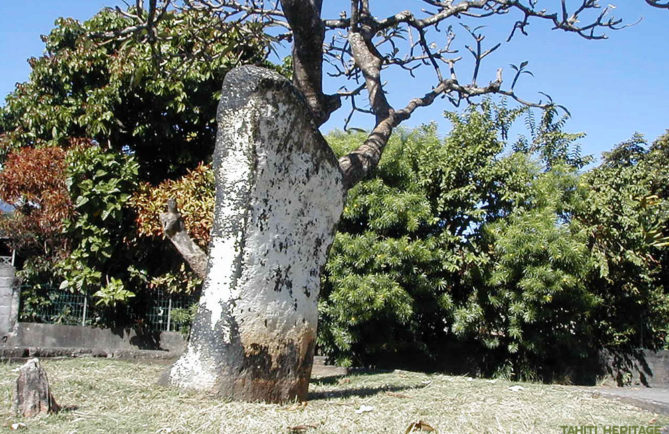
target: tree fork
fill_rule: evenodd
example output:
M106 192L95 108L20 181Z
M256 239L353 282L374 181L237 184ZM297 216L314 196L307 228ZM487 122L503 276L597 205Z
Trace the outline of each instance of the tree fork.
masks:
M167 212L160 215L160 220L165 234L197 275L202 278L206 278L207 258L206 253L191 239L186 230L183 219L177 208L177 204L175 199L169 199L167 203Z

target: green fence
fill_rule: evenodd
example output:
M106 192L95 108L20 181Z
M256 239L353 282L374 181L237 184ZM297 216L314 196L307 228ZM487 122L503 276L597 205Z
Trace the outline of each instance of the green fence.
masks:
M176 294L165 294L161 292L153 299L149 310L146 315L146 322L151 330L158 331L181 331L182 323L176 321L173 314L176 310L187 309L197 300L192 296Z
M19 318L27 318L31 321L50 324L79 325L87 326L97 323L94 302L90 297L82 294L75 294L55 288L43 290L44 296L40 297L39 303L32 300L26 300L26 295L32 292L22 289ZM175 320L174 315L175 311L189 308L197 299L193 295L169 294L159 291L152 291L146 302L139 307L124 306L123 309L128 309L125 316L132 319L134 323L141 323L150 331L179 331L184 325L180 322Z
M89 308L90 301L87 296L80 294L75 294L58 290L52 290L48 292L44 302L39 304L39 308L32 310L31 314L36 321L44 323L51 323L73 325L91 325L91 318ZM27 304L21 299L19 316L24 313L21 309Z

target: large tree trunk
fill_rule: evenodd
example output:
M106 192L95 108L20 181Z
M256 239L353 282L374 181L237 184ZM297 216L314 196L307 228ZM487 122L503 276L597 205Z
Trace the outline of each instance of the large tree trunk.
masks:
M200 303L186 352L166 373L165 381L175 386L211 391L236 400L279 402L306 398L315 345L320 274L342 210L345 192L337 160L315 126L310 110L303 97L290 82L277 74L261 68L246 66L229 72L224 82L218 116L218 134L214 158L216 178L216 207L207 274Z

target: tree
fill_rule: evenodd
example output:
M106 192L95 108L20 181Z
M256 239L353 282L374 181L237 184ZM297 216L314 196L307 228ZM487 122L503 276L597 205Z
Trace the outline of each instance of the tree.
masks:
M358 148L340 159L345 185L351 187L377 166L384 147L394 128L410 117L417 108L433 104L439 98L447 98L456 106L478 96L490 94L505 95L527 105L546 107L554 105L552 101L532 103L520 99L514 92L515 83L527 70L527 62L512 66L515 75L507 88L503 88L502 69L487 86L478 86L480 66L485 57L500 47L501 42L484 49L485 38L480 29L463 24L464 31L473 38L476 47L465 47L473 56L474 65L471 80L465 85L455 68L463 61L456 50L454 24L468 18L475 23L494 16L514 15L507 41L520 33L527 35L528 26L535 21L548 23L553 29L576 34L586 39L606 39L605 30L616 30L626 27L622 20L612 15L615 5L600 6L596 0L582 0L571 5L563 4L559 10L543 9L533 1L509 0L486 0L446 1L422 0L402 11L378 18L368 0L354 0L335 18L322 18L323 0L248 1L230 0L201 1L197 0L150 0L146 11L139 0L133 14L116 9L120 14L133 20L133 25L103 35L125 38L132 33L140 34L149 45L161 40L157 25L170 8L192 11L208 11L218 17L219 32L210 36L209 41L215 41L228 31L240 31L242 23L253 23L243 31L259 37L271 27L283 28L287 33L272 32L274 41L290 40L292 44L292 81L304 95L317 125L322 125L341 104L341 98L351 99L353 111L362 111L375 115L375 127ZM425 93L409 101L401 109L390 106L381 74L390 68L401 69L412 75L421 65L434 70L434 81L425 89ZM323 92L324 70L329 65L328 75L356 83L351 87L330 96ZM354 97L367 92L368 109L357 108ZM645 0L649 6L667 8L667 4L654 0ZM158 50L153 50L158 60L166 57ZM445 33L440 33L440 27L446 27Z
M666 345L669 319L669 289L667 285L669 233L669 199L667 192L669 181L666 168L669 163L666 133L649 147L639 134L620 144L604 156L602 163L584 176L583 180L590 190L585 205L574 213L574 218L588 229L588 242L593 268L588 277L588 283L601 301L595 314L600 320L597 339L613 358L613 365L620 383L625 380L624 374L632 369L637 359L643 361L639 348L660 349ZM640 372L644 372L642 361Z
M641 349L662 349L667 337L666 245L666 136L647 148L639 137L609 152L601 166L583 174L576 173L587 162L573 142L583 135L563 133L564 120L547 110L538 126L527 111L530 138L518 140L511 154L504 133L519 112L486 102L468 109L463 116L449 115L454 128L442 141L430 126L393 135L375 175L351 189L327 265L320 305L319 341L322 352L341 363L367 366L448 369L461 373L503 376L508 378L592 383L602 371L601 352L607 353L621 383L635 370L644 373ZM343 155L359 140L359 134L338 133L329 138L332 147Z
M48 250L52 249L62 241L60 235L64 220L72 213L72 205L67 191L65 170L66 168L65 153L63 149L58 147L36 149L30 148L22 149L9 155L0 174L0 199L13 206L16 210L11 218L3 219L1 228L4 232L12 234L17 247L33 247L42 245Z
M462 284L463 276L471 271L480 259L477 237L482 224L507 215L524 192L528 177L521 167L498 157L505 145L501 132L522 111L496 107L487 100L481 106L469 108L465 115L447 114L454 128L443 141L438 138L435 124L411 131L402 131L393 137L375 175L351 189L327 266L320 310L324 324L319 333L321 348L339 363L384 366L401 365L431 367L442 363L448 347L447 341L456 303L471 292L471 287ZM330 142L338 154L346 154L361 135L340 133L330 137Z
M153 47L130 34L100 42L98 38L126 28L131 20L106 8L84 23L60 18L51 32L44 37L46 55L29 59L32 74L27 82L19 84L0 109L0 156L3 200L16 205L15 213L1 223L20 244L20 257L25 258L20 275L27 288L23 293L32 305L48 302L47 291L56 287L93 296L95 302L110 305L108 315L101 317L109 326L127 320L120 313L125 309L110 309L130 300L129 296L147 292L146 287L175 291L196 289L198 280L190 271L176 272L182 260L168 245L136 236L136 207L128 201L140 181L143 189L184 174L210 159L214 146L216 109L221 83L226 71L242 62L264 63L265 38L255 38L242 30L227 32L210 44L210 36L216 33L215 18L205 11L165 12L154 29L166 41ZM158 49L164 60L157 65L153 54Z
M288 30L286 34L270 33L275 40L291 39L293 45L292 68L293 83L305 98L307 108L283 113L283 106L271 103L290 101L301 108L302 100L290 93L280 79L260 70L247 68L226 78L224 98L229 105L222 104L218 147L214 158L240 170L217 171L217 213L211 245L228 246L215 255L213 249L210 270L220 268L220 263L233 258L239 265L242 253L259 254L245 249L245 238L224 224L232 219L243 219L244 211L241 200L253 198L247 195L230 195L232 184L243 171L256 175L257 168L240 160L228 159L235 140L232 108L240 109L236 116L247 116L245 123L257 120L285 128L279 115L292 120L320 125L340 106L342 97L348 97L356 111L355 97L366 91L370 113L375 117L375 126L358 148L335 161L317 133L311 139L285 136L294 142L296 157L304 149L309 149L317 167L327 167L331 183L322 172L317 179L328 186L331 203L321 202L324 219L326 226L319 229L322 233L307 232L305 238L318 245L318 259L301 269L301 273L318 273L318 266L329 244L345 193L374 170L393 130L417 110L444 96L456 105L482 95L502 94L528 105L546 107L552 103L522 101L514 92L514 86L528 64L517 65L510 86L503 87L501 69L488 85L478 85L481 61L500 44L484 49L483 36L477 28L464 26L477 45L469 50L474 57L473 75L466 85L455 71L461 59L454 51L452 26L447 30L444 44L437 41L438 29L466 18L476 22L495 15L517 15L510 29L510 37L525 32L530 22L543 20L558 29L590 39L603 38L602 30L619 28L622 21L609 17L610 7L601 8L596 0L583 0L554 11L540 9L534 1L511 0L421 1L414 9L377 18L373 15L369 0L353 0L348 11L335 19L322 19L322 0L284 0L266 5L261 1L185 1L150 0L146 10L140 1L129 11L116 11L132 24L98 34L98 42L142 40L155 65L162 65L171 58L163 49L169 39L158 28L173 7L187 11L207 11L221 18L210 29L217 29L199 39L217 40L228 34L243 34L245 38L261 38L270 25ZM308 332L299 345L284 345L280 335L259 331L247 334L235 328L242 322L257 324L268 306L267 299L244 296L239 299L249 309L242 314L231 287L216 287L216 278L222 275L209 273L202 304L193 331L188 355L170 378L181 386L210 388L234 398L279 400L305 397L313 348L315 320L300 307L295 315L309 315ZM422 63L435 72L432 86L399 108L392 106L386 94L382 74L388 68L401 68L411 72ZM323 93L324 60L329 60L334 74L357 83L334 96ZM284 268L276 276L267 280L293 297ZM270 218L293 211L288 198L280 207L274 207ZM316 282L304 292L311 301L303 307L311 309L319 289ZM256 130L237 128L236 132L256 141L260 139ZM318 191L311 191L307 208L320 196ZM266 113L252 112L255 102L266 108ZM290 233L290 242L302 243L296 234ZM647 4L659 7L667 5L651 0ZM310 180L317 176L309 169L306 178ZM283 170L278 161L273 161L274 169ZM249 97L247 102L238 99L239 94ZM277 313L277 317L283 325L286 318ZM210 353L211 358L201 357L202 351ZM426 12L417 11L419 6L428 7ZM280 250L287 244L279 242L276 249ZM217 343L215 335L227 337ZM228 208L232 201L237 208ZM262 145L277 145L261 141ZM234 279L234 273L224 278Z
M103 10L88 21L80 23L72 19L59 19L49 35L44 37L46 55L29 59L32 71L29 82L19 84L0 110L0 158L4 159L11 150L24 147L67 146L71 138L86 138L118 153L132 153L140 165L140 180L157 184L166 179L178 177L210 158L214 147L217 96L226 71L241 63L262 63L265 55L263 41L237 32L227 32L210 44L209 35L217 32L212 15L194 10L185 13L165 12L154 29L166 41L153 47L134 37L108 39L101 43L94 36L123 30L131 23L128 19L110 10ZM156 65L152 54L156 49L163 54L162 62Z
M455 104L486 94L502 94L528 105L547 107L553 103L532 103L521 100L514 92L514 85L527 66L525 62L515 67L515 76L508 87L503 87L502 70L486 86L478 84L480 66L483 59L501 44L485 49L479 28L463 26L477 44L470 51L474 58L473 76L467 85L462 83L455 69L461 59L453 50L454 27L448 27L445 45L434 39L437 28L468 18L478 21L496 15L516 14L517 19L511 26L509 38L526 31L530 21L546 21L555 28L591 39L604 38L603 30L620 28L622 21L609 16L612 6L601 7L596 0L584 0L553 11L542 9L533 1L510 0L424 1L416 3L427 11L408 10L376 18L368 0L352 0L346 12L333 19L322 19L322 0L282 0L275 2L222 0L177 2L152 0L144 12L139 1L132 17L136 24L115 34L121 35L133 32L144 35L148 44L154 46L159 38L154 25L170 7L212 11L219 16L221 29L236 29L240 23L251 23L250 28L260 34L270 25L287 29L287 34L273 34L277 40L292 40L293 84L304 96L313 124L322 125L341 104L341 97L349 97L356 111L355 97L366 91L370 112L375 118L375 126L359 147L338 160L338 172L332 172L333 182L342 184L328 192L334 204L338 204L348 190L374 170L394 129L418 108L432 104L438 97L446 97ZM254 103L275 114L294 116L273 104L290 100L290 96L278 90L284 87L278 79L256 70L246 69L226 78L219 127L219 147L215 152L217 180L217 210L214 220L212 246L228 246L211 257L202 301L191 336L188 352L169 372L168 381L183 387L211 389L231 398L280 400L305 397L313 343L305 336L296 347L282 326L293 313L282 315L271 306L275 297L261 284L256 294L244 285L237 286L239 274L226 271L221 275L212 271L233 258L233 263L246 264L245 255L261 255L260 251L245 250L246 231L230 231L230 221L242 222L245 211L239 203L254 198L244 193L230 196L233 181L244 182L234 177L247 171L254 186L257 167L230 157L231 150L242 143L231 131L262 145L275 146L270 135L240 128L238 122L273 124L282 130L282 123L260 111L252 112ZM433 68L435 79L431 87L399 109L391 105L385 91L382 72L389 67L403 68L410 73L420 64ZM324 59L329 60L335 75L355 81L357 85L334 95L326 95L323 90ZM264 279L291 296L278 304L294 299L297 312L309 317L313 317L314 300L300 306L290 288L291 278L268 276ZM289 198L279 207L262 209L273 216L315 206L308 198L297 205ZM278 315L281 326L252 330L240 325L262 322L263 315ZM322 140L286 136L285 140L293 140L322 156ZM337 212L323 203L324 219L329 220L333 231ZM309 243L291 231L287 243ZM331 241L331 237L317 234L319 248ZM306 268L318 267L322 258L317 255ZM305 290L305 294L318 293L318 284ZM173 233L172 240L183 239L183 231ZM241 170L228 176L227 170L236 165ZM663 3L647 0L651 6L666 7ZM309 319L307 329L315 329L315 322ZM228 110L241 109L237 118ZM211 334L225 336L217 342ZM245 95L249 101L239 101L239 95ZM275 252L287 244L278 242ZM235 87L245 89L236 94ZM175 213L171 221L179 221ZM245 314L239 304L247 309Z
M68 177L69 195L73 202L74 213L65 223L64 231L67 235L71 246L67 256L57 264L57 269L63 279L59 288L81 293L94 295L97 299L97 304L114 305L134 296L133 292L127 289L122 277L127 272L130 254L124 235L132 232L132 220L128 215L127 203L136 187L139 165L133 157L105 151L89 143L73 148L68 154Z
M342 363L382 366L404 365L410 368L449 368L468 373L499 374L547 379L555 371L574 364L570 354L584 352L579 336L589 335L591 324L588 320L576 331L568 327L576 316L585 316L590 308L584 278L589 265L584 235L570 227L568 213L584 192L575 188L579 179L566 161L582 161L578 154L571 152L573 135L563 133L552 112L546 113L531 140L522 140L511 155L503 152L509 147L504 134L519 115L531 112L485 102L469 108L464 115L447 114L454 128L443 141L439 139L433 126L394 135L375 175L350 190L347 203L328 262L320 309L324 323L318 335L323 352ZM355 135L335 135L333 147L341 152L357 141ZM463 356L458 362L448 360L455 351ZM551 362L557 352L562 363Z

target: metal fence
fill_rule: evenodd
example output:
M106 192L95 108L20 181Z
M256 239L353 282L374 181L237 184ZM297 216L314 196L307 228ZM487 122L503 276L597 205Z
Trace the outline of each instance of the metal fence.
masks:
M82 294L75 294L55 288L48 289L38 303L30 303L26 303L25 296L30 292L23 289L19 311L19 317L29 317L31 321L53 324L74 325L92 325L96 322L95 313L95 308L90 297ZM178 331L184 326L183 321L175 320L175 313L180 312L179 319L183 318L183 309L187 309L197 300L193 295L170 294L159 291L153 291L146 304L139 308L130 309L126 316L144 324L147 329L153 331ZM30 304L30 312L26 312L27 304Z
M51 290L42 304L40 302L40 309L33 312L33 317L40 322L73 325L91 325L91 319L89 313L89 301L87 296L80 294L75 294L58 290ZM26 305L21 302L20 306Z
M160 292L156 292L156 297L152 297L152 302L149 310L146 315L146 322L151 330L158 331L179 331L183 325L181 322L175 320L173 313L177 310L187 309L196 301L193 296L174 294L167 294Z

